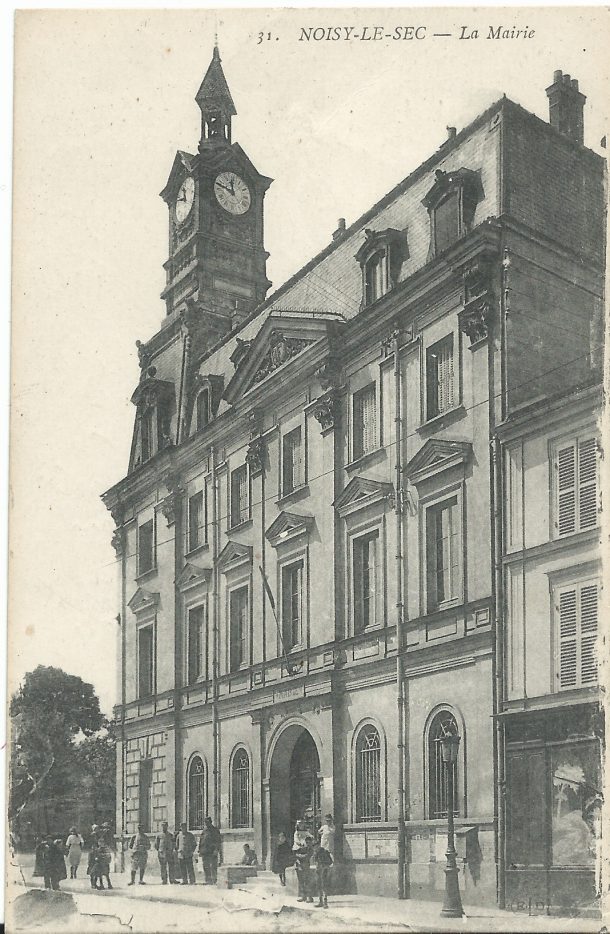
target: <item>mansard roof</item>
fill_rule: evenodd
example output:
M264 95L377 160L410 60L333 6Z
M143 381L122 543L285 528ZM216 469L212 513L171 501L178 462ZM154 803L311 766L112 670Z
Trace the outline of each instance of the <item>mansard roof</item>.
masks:
M310 531L315 522L314 516L282 511L272 523L265 533L266 537L274 547L289 539Z
M428 478L428 477L462 463L467 463L472 454L472 446L471 442L445 440L436 438L430 438L419 451L406 465L406 474L411 482L416 483Z
M334 502L334 506L340 514L371 505L393 495L394 488L392 483L356 475L348 484Z

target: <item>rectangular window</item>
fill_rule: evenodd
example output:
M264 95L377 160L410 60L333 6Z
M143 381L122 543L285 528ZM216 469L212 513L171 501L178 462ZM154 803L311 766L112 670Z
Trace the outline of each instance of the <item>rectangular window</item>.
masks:
M301 434L301 427L297 427L283 437L282 446L282 492L284 496L301 486L304 482L303 457Z
M303 596L302 592L303 582L303 560L282 568L282 635L285 652L289 651L302 642L302 616Z
M237 671L247 661L246 654L247 637L248 591L247 586L231 591L229 600L230 632L230 672Z
M597 527L598 522L597 461L597 442L595 436L582 439L578 439L557 448L555 458L555 470L556 512L555 525L558 536L562 536Z
M193 684L205 674L205 609L203 605L189 609L188 614L188 683Z
M197 492L189 497L188 506L188 551L191 551L203 544L206 540L206 524L204 490Z
M152 519L139 526L138 531L138 574L141 575L152 569L155 565L154 532L154 520Z
M230 509L231 527L237 526L244 522L249 518L248 505L248 480L247 465L243 465L231 472L230 490L231 500Z
M459 201L459 192L452 192L438 204L434 211L435 253L439 254L455 243L460 234Z
M353 552L354 629L357 634L378 623L379 534L377 530L353 541Z
M141 462L144 463L150 459L154 453L153 442L154 433L153 428L153 424L154 410L148 408L142 415L140 420L141 430Z
M583 868L594 869L596 855L600 857L601 833L602 780L600 766L600 751L598 743L583 743L550 747L552 778L552 810L551 833L552 865L556 867Z
M209 390L205 388L199 392L196 401L196 428L199 430L207 426L209 422L210 405L209 404Z
M450 409L454 406L454 375L453 352L453 335L448 335L447 337L428 348L426 354L426 416L428 420L437 416Z
M370 304L384 295L388 290L388 256L386 250L380 250L371 257L367 262L365 268L365 304Z
M597 684L597 658L596 647L598 627L598 584L594 580L561 588L556 592L555 599L558 632L557 641L557 678L560 691Z
M429 612L449 601L458 599L461 585L460 560L460 514L457 495L448 500L429 507L426 511L426 539L427 603Z
M353 459L356 460L376 448L376 387L372 382L370 385L353 394Z
M138 630L138 694L139 698L150 697L154 692L154 628L152 624L140 627Z

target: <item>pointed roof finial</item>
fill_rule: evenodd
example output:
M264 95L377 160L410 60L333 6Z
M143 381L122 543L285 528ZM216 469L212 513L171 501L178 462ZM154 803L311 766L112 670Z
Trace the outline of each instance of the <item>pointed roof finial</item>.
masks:
M196 96L196 100L201 110L220 108L227 116L236 115L236 110L222 67L217 38L216 32L212 59Z

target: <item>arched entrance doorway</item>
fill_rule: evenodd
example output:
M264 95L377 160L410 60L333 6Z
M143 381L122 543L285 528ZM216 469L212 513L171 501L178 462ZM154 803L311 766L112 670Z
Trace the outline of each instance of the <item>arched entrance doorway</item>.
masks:
M291 842L296 820L303 820L311 832L315 833L321 824L321 782L319 753L315 742L310 732L304 727L295 723L283 731L272 754L270 773L270 827L272 836L283 831Z

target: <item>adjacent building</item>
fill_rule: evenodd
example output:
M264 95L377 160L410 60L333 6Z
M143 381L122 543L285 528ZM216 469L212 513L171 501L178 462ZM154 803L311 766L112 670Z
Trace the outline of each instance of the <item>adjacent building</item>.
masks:
M513 805L507 837L506 802L519 783L520 717L529 717L529 697L568 699L551 670L549 617L541 626L545 562L555 587L576 586L581 603L595 574L597 506L584 506L596 520L565 540L536 523L530 501L547 502L552 477L540 469L538 419L552 447L566 435L577 445L593 436L596 390L576 391L569 409L557 402L557 434L546 416L547 399L571 386L591 384L591 335L601 314L603 271L603 160L583 146L583 96L569 76L554 74L549 125L505 97L493 104L349 227L341 219L327 247L269 297L263 229L264 198L272 180L259 173L232 134L236 110L216 49L196 99L202 114L198 153L178 152L162 195L168 206L169 251L161 328L139 347L141 376L133 395L135 423L128 473L103 498L115 521L121 628L117 831L130 834L139 822L155 831L163 820L198 831L207 813L221 826L224 859L230 863L248 841L268 866L278 831L291 833L298 818L315 827L329 811L337 824L335 883L351 891L429 898L443 895L447 808L454 808L464 897L470 902L495 900L515 864L518 817ZM439 739L448 730L461 734L453 802L448 802ZM503 593L519 575L534 596L527 621L511 589L505 611ZM586 663L593 679L569 692L570 701L595 706L593 661ZM528 504L517 511L517 482L527 487ZM521 479L504 488L503 474L514 469ZM545 782L558 770L550 754ZM574 565L574 575L558 571L563 561Z

